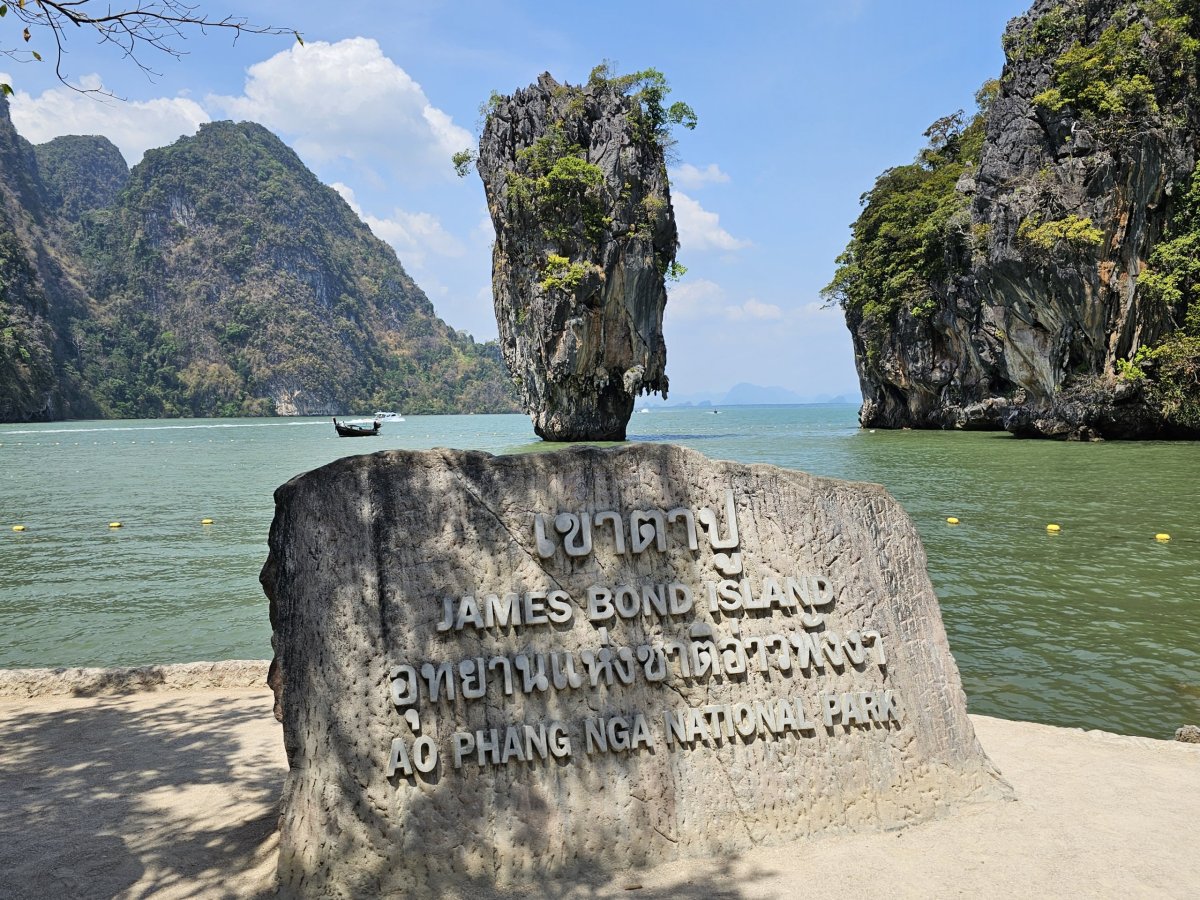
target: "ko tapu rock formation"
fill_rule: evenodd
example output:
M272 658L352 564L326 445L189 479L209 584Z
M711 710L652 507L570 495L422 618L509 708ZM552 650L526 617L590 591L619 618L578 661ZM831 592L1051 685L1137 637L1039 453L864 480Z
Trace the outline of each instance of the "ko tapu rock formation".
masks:
M496 235L493 253L493 292L502 354L538 435L548 440L623 439L638 394L667 393L666 350L661 328L667 295L663 278L674 272L677 237L664 158L665 132L681 103L665 111L661 103L666 84L657 72L611 79L599 68L585 86L563 85L544 73L535 85L490 100L477 161Z
M931 125L928 146L913 164L887 170L863 199L864 209L826 295L842 303L853 339L864 400L860 418L863 426L1007 429L1021 435L1072 438L1200 437L1200 308L1196 256L1200 241L1199 103L1200 7L1187 0L1038 0L1026 15L1011 20L1003 39L1007 62L999 79L983 86L974 118L957 113Z

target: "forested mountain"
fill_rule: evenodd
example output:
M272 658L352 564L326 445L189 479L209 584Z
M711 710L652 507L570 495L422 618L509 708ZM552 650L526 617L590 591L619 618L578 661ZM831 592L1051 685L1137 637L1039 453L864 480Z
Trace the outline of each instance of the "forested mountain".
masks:
M914 163L887 170L863 198L864 208L826 296L841 302L853 337L864 402L860 418L863 426L1005 428L1023 435L1067 437L1200 437L1200 75L1200 3L1195 0L1037 0L1027 15L1012 20L1002 40L1007 60L999 79L984 86L975 115L951 114L928 129L929 144Z
M60 136L33 148L38 171L44 186L48 207L54 214L76 225L86 213L109 206L129 181L129 168L117 147L104 136Z
M70 340L71 322L88 319L92 309L83 287L83 263L71 249L58 215L51 209L31 145L17 135L9 119L7 99L0 94L0 422L97 415L99 410L79 375L78 359Z
M376 238L336 192L319 182L290 149L260 125L224 122L205 124L198 134L149 153L130 173L113 145L101 137L64 137L33 149L13 132L5 104L0 109L0 262L0 376L0 418L10 421L84 415L156 416L358 413L383 406L413 412L497 411L514 409L512 390L494 345L479 345L445 325L387 245Z

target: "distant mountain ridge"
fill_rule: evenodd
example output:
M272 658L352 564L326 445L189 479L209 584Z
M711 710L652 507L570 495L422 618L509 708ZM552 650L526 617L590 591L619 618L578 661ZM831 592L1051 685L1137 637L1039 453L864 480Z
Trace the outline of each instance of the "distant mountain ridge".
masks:
M62 137L34 149L16 134L0 99L0 422L87 416L120 417L345 413L383 407L415 412L515 411L514 394L494 344L480 345L444 324L387 244L377 239L337 193L319 182L291 150L265 128L252 123L212 122L167 147L150 151L130 173L115 146L104 137Z

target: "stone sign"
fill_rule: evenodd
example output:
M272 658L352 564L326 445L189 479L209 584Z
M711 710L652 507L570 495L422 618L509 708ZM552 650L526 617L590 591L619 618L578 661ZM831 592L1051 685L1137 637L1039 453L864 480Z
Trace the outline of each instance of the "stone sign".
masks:
M461 451L391 452L342 459L281 486L262 581L270 600L275 658L271 672L290 765L282 806L280 881L286 894L355 896L468 889L585 872L608 872L826 832L899 826L926 818L959 801L1003 796L1009 791L976 742L915 529L897 503L879 486L822 479L769 466L721 462L666 444L500 457Z

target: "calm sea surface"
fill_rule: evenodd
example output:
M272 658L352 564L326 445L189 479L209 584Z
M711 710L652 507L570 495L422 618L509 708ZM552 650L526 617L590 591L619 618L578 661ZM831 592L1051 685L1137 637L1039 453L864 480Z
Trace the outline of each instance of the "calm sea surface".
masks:
M1182 722L1200 723L1200 446L1194 443L1076 444L1019 441L999 434L859 431L851 405L635 412L630 439L682 443L715 458L772 463L817 474L883 483L916 520L973 713L1166 737ZM273 511L272 490L290 477L350 453L445 446L505 453L541 448L525 416L415 416L385 426L378 439L338 440L328 419L112 421L0 426L0 667L136 664L271 656L267 605L257 581ZM1062 524L1058 536L1045 532L1049 522ZM1169 544L1154 541L1159 531L1172 534Z

